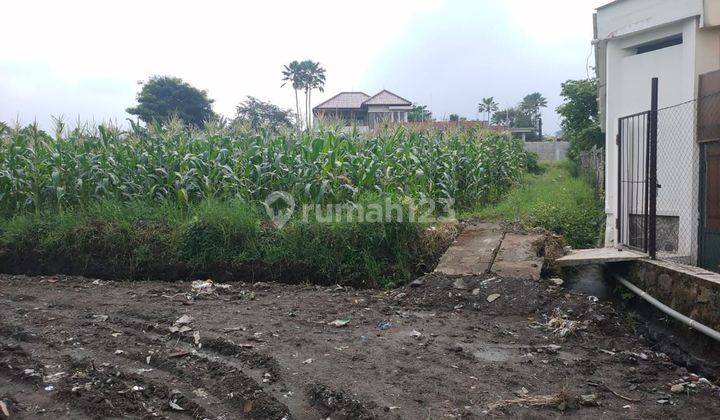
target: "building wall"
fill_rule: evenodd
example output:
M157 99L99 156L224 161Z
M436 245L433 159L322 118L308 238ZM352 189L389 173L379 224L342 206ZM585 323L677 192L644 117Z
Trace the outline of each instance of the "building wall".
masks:
M564 141L543 141L541 142L525 142L525 149L530 152L537 153L540 161L558 161L566 159L569 148L569 143Z
M657 76L659 80L659 106L663 108L691 100L696 96L696 37L699 21L698 17L691 17L675 23L645 30L641 32L607 40L606 49L606 130L607 138L606 159L607 165L605 210L607 215L606 246L613 246L617 239L615 224L618 196L618 151L615 141L618 130L618 119L624 116L649 110L650 106L651 79ZM680 231L687 234L678 240L679 254L696 256L697 232L697 188L688 188L689 185L697 185L698 170L697 163L698 153L691 122L683 125L664 126L659 120L658 155L658 167L659 181L667 183L658 191L658 215L679 216ZM662 39L679 33L683 33L683 43L643 54L636 54L633 47L653 40ZM672 159L662 159L665 155ZM601 16L599 11L598 22Z

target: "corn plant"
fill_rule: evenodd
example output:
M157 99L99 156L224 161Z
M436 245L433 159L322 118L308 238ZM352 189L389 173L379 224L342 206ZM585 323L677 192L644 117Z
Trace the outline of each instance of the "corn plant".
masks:
M364 135L326 127L303 133L274 133L213 125L201 131L188 129L175 121L166 126L132 127L127 131L107 126L69 130L60 121L54 137L33 126L21 128L4 127L0 132L0 210L6 214L86 205L95 200L111 199L120 201L173 202L183 206L209 198L263 200L271 191L287 191L300 203L335 203L351 201L366 193L383 194L440 201L454 198L457 207L468 207L496 200L516 182L522 173L525 154L522 144L505 135L468 129L444 132L428 130L414 132L400 127Z

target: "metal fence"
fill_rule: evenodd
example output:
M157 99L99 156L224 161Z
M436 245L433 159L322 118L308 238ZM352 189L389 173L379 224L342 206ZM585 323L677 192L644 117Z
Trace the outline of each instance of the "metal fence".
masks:
M589 150L583 151L578 154L579 159L580 173L590 178L599 197L604 197L605 189L605 149L594 146Z
M720 93L702 96L698 99L663 108L657 108L657 81L655 81L651 102L654 106L648 111L620 118L617 142L618 152L618 204L619 212L616 224L620 243L626 246L646 252L652 257L692 264L702 263L704 252L712 251L707 245L715 246L713 232L708 230L708 214L719 211L720 203L715 203L719 182L708 187L705 147L709 144L717 144L720 139Z

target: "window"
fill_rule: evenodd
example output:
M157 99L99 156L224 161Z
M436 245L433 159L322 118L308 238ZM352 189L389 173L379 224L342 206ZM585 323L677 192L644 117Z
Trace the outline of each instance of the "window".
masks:
M636 46L635 51L636 54L642 54L669 47L682 44L683 42L683 34L678 34L672 36L656 40Z

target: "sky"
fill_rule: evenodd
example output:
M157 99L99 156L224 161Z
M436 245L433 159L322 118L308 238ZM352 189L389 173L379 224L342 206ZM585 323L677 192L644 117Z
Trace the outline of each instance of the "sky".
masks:
M543 113L546 134L559 130L559 119L554 110L560 103L560 83L592 75L592 10L609 0L366 0L359 2L324 0L203 1L163 0L50 1L24 0L4 3L0 41L0 121L27 123L34 121L51 130L54 118L61 117L68 123L114 121L123 125L129 116L124 109L134 105L140 82L153 75L176 75L198 88L207 90L217 112L230 118L248 94L286 108L294 108L294 93L290 87L281 87L282 66L295 59L319 61L328 73L324 92L313 93L313 106L341 91L363 91L371 95L386 88L411 101L426 105L441 120L453 112L469 119L478 118L477 105L483 97L492 96L503 107L516 105L526 93L541 92L549 101Z

